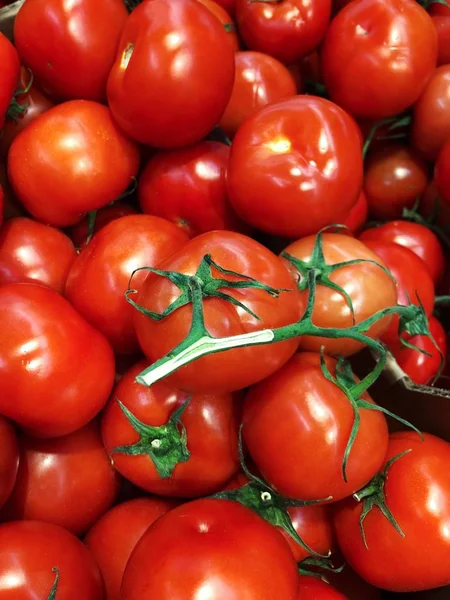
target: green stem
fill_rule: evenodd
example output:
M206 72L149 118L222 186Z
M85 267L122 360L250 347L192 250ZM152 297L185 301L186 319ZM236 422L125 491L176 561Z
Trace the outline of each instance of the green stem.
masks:
M59 569L57 567L53 567L51 571L55 573L55 577L53 585L48 597L47 600L55 600L56 598L57 587L58 587L60 575Z

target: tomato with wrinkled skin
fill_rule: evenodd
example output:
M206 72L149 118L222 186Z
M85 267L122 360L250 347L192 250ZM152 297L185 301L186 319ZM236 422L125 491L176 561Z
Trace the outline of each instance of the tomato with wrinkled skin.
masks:
M219 3L213 0L197 0L202 4L219 19L226 32L233 51L236 52L240 49L240 45L238 36L236 32L236 27L234 23L232 18L225 8Z
M296 83L287 68L275 58L260 52L244 51L235 53L235 66L236 70L233 90L226 109L221 118L219 125L229 137L233 137L240 126L248 117L264 106L296 95L297 91Z
M431 18L437 34L438 40L438 47L437 66L446 65L450 63L450 18L446 16L433 15Z
M5 418L0 415L0 508L5 504L11 493L15 484L19 463L19 448L16 433L12 424Z
M322 246L326 264L331 265L361 259L361 263L337 269L330 276L331 281L345 290L353 303L354 322L349 304L344 296L335 290L323 285L317 285L312 317L312 322L319 327L345 328L369 318L378 311L396 305L397 301L397 293L394 281L384 270L387 266L378 256L363 243L350 236L337 233L323 233L322 238ZM310 336L301 336L299 347L303 350L319 352L322 347L327 354L348 356L362 349L362 343L347 338L339 339ZM317 236L309 236L292 243L283 252L306 263L311 259ZM388 317L377 321L367 332L370 338L379 338L389 326L392 319ZM291 269L294 279L298 281L299 273L288 259L284 259ZM306 303L310 290L301 291Z
M402 220L395 220L378 226L369 228L365 230L359 235L359 239L365 243L369 240L381 240L395 243L407 248L423 260L435 284L439 282L444 274L445 266L445 257L443 248L436 234L426 226L418 223Z
M68 275L65 292L67 298L83 317L106 336L117 353L136 353L139 347L133 325L134 308L127 302L125 296L133 271L142 267L157 267L162 260L169 257L189 240L187 235L170 222L154 216L140 214L122 217L111 222L99 231L84 250L78 255ZM141 271L133 277L132 287L139 290L148 271Z
M102 423L102 436L104 445L118 472L138 486L151 493L173 497L197 497L209 494L221 488L239 469L238 446L238 437L241 397L228 394L213 394L206 396L194 395L183 413L181 420L186 432L188 450L191 456L187 461L178 463L170 477L163 479L159 474L150 456L144 454L135 456L114 452L114 448L136 444L142 438L133 428L117 402L117 398L140 421L151 426L162 426L168 422L173 412L188 400L188 394L179 391L163 382L159 382L148 388L136 382L135 378L146 366L145 361L141 361L127 372L115 388L103 414Z
M19 283L24 282L45 284L62 294L71 267L76 257L76 252L72 242L66 235L59 230L25 217L17 217L7 221L0 230L0 285L7 283Z
M123 130L135 140L154 147L167 148L185 146L199 141L207 135L219 121L231 94L234 76L234 53L223 25L207 8L195 0L154 0L140 4L130 15L122 35L115 63L109 76L107 90L108 102L115 119Z
M319 0L313 3L303 0L281 0L275 3L265 2L248 2L248 0L236 0L236 17L239 31L248 49L266 53L285 63L292 63L313 51L321 42L325 34L331 16L331 0Z
M408 147L404 145L391 143L380 147L368 156L365 164L364 185L364 191L367 198L370 215L377 219L392 219L401 216L403 209L412 207L425 190L428 180L428 165Z
M18 13L14 23L14 36L15 44L23 61L33 72L39 85L48 93L62 99L80 99L101 101L105 98L107 78L113 65L121 33L126 22L128 14L124 3L120 0L77 0L71 3L64 0L27 0Z
M121 591L123 600L141 600L145 596L162 600L185 600L189 598L199 598L207 593L209 600L223 600L227 598L242 598L243 593L249 598L261 600L296 600L298 580L297 567L291 552L282 537L273 527L250 510L236 502L213 499L193 501L180 506L165 514L149 528L135 547L125 570ZM192 565L186 572L186 564ZM185 575L180 577L182 571Z
M10 104L19 79L20 69L20 61L17 51L10 41L0 31L0 129L2 129L7 111Z
M368 216L368 204L366 196L362 189L356 203L348 212L344 217L345 218L339 220L342 224L346 226L351 234L355 234L359 232L362 228L366 221ZM344 231L341 233L345 233L345 229Z
M23 430L37 437L53 437L65 435L77 430L93 419L106 403L114 381L114 355L105 337L85 321L68 302L55 291L41 285L28 283L14 284L0 286L0 383L0 413L15 421Z
M217 231L203 234L191 240L169 259L160 264L158 268L191 275L195 274L204 256L209 254L220 267L251 277L272 288L289 290L279 294L278 298L261 289L243 288L220 288L226 293L238 300L257 315L259 319L240 308L221 298L206 298L203 303L206 328L213 337L222 337L259 331L291 324L300 319L304 309L304 305L287 267L280 258L254 240L235 232ZM222 393L241 389L262 379L275 371L290 358L297 348L299 339L291 339L273 344L235 348L201 358L173 373L167 380L177 388L199 393ZM192 309L190 305L178 309L167 318L156 322L136 311L134 322L139 342L144 353L151 363L165 355L187 337L192 319ZM137 300L140 305L157 313L163 312L179 295L179 289L167 279L149 274L144 282ZM213 277L233 281L236 277L213 271Z
M450 139L443 146L440 151L435 166L434 175L434 179L437 191L445 202L445 203L450 204Z
M108 108L98 103L82 100L74 100L55 106L28 125L16 138L12 144L8 156L8 174L15 193L26 209L38 220L54 226L63 227L72 225L80 221L86 212L100 208L115 200L130 184L139 167L139 151L136 145L121 132L115 123Z
M347 464L347 482L343 479L342 466L344 455L354 418L353 408L343 391L325 377L322 371L319 353L297 353L288 363L269 378L251 388L245 399L243 414L243 438L251 456L267 483L285 497L304 500L317 500L328 499L335 502L352 494L368 482L382 465L388 442L388 430L385 416L377 410L359 409L361 421ZM326 356L326 364L333 375L337 361ZM367 402L374 403L367 393L363 397Z
M0 582L0 600L46 600L49 596L55 581L55 568L59 569L59 580L55 600L104 600L103 585L100 572L90 553L83 543L71 533L56 525L35 521L15 521L0 525L0 545L4 550L0 555L0 571L2 575Z
M437 34L430 17L424 9L415 0L363 0L356 2L351 2L340 11L332 21L327 31L322 49L322 63L324 82L331 99L356 117L368 119L381 119L401 113L418 99L435 69L437 57Z
M92 422L86 426L66 436L50 439L39 439L24 435L19 436L20 452L20 460L19 469L14 489L1 513L2 520L37 520L61 526L78 536L85 533L113 504L119 491L120 478L113 468L103 446L98 423Z
M228 200L227 183L227 174L230 150L225 144L213 141L203 141L189 147L156 153L149 161L140 175L138 185L138 195L141 208L144 213L156 215L172 221L191 237L213 230L227 230L244 232L248 227L237 217Z
M122 600L120 589L125 568L132 551L146 530L161 516L176 506L176 501L169 499L147 497L134 499L115 506L102 516L87 534L84 540L100 569L105 585L105 600Z
M311 96L297 96L263 108L244 122L237 133L232 143L228 176L230 200L237 213L249 224L267 233L293 238L315 233L323 227L334 223L355 204L362 186L363 169L360 131L354 120L338 106L324 99Z
M299 583L297 600L347 600L347 597L334 588L329 584L316 577L310 576L299 576Z

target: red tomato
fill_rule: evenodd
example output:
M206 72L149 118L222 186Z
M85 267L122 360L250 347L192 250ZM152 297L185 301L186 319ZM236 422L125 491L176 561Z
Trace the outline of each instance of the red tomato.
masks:
M72 534L58 526L37 521L16 521L0 525L0 545L4 550L0 555L0 571L2 575L0 582L0 599L5 600L33 600L37 598L44 600L49 598L56 576L54 569L58 569L59 577L55 598L59 600L72 600L79 598L85 600L104 600L103 586L99 570L87 548Z
M108 101L112 112L118 123L127 134L138 141L151 146L167 148L187 145L199 141L208 134L218 122L230 98L234 76L234 53L224 27L212 13L198 2L193 0L153 0L139 5L129 17L120 42L117 58L108 80Z
M420 200L419 209L421 215L427 219L430 219L438 225L445 227L450 227L450 204L443 200L438 191L434 180L431 180L428 184L423 195Z
M0 508L4 505L11 493L15 484L19 463L19 448L14 427L4 417L0 417Z
M120 480L113 468L103 446L98 426L93 422L69 435L48 440L39 439L24 435L20 436L20 463L16 483L12 493L1 514L3 520L37 520L61 526L79 536L87 531L113 504L118 493Z
M365 243L370 240L377 241L393 242L407 248L423 260L435 284L439 282L444 274L445 266L445 257L443 249L437 236L427 227L419 223L401 220L395 220L379 226L367 229L360 234L359 239Z
M217 4L218 4L224 8L227 12L229 14L230 14L233 18L235 14L235 10L236 0L215 0Z
M52 289L40 285L24 283L0 285L0 330L4 333L0 337L0 413L15 421L30 434L40 437L54 437L68 434L88 423L103 407L109 395L114 379L114 361L112 349L105 338L84 320L68 302Z
M14 37L16 46L23 61L33 72L39 84L45 91L62 99L104 100L106 92L106 82L114 61L121 33L127 19L127 11L122 0L78 0L74 3L63 0L27 0L19 11L14 24Z
M279 258L256 241L237 233L216 231L203 234L193 239L168 260L164 261L158 268L190 275L195 274L204 256L209 254L220 267L255 278L262 283L276 289L291 289L287 292L281 292L277 299L262 289L220 288L227 294L241 302L258 316L259 320L249 313L225 300L212 297L203 300L206 328L213 337L223 337L278 327L296 322L300 318L304 306L288 269ZM169 380L175 387L197 393L222 393L241 389L262 379L275 371L290 358L297 348L298 340L293 339L274 344L237 348L203 357L171 375ZM188 335L192 318L192 306L184 306L163 320L156 322L136 311L135 316L135 327L141 347L150 363L167 354ZM161 277L149 275L143 283L138 299L139 304L152 311L161 313L178 297L179 291L173 283ZM236 277L219 273L213 269L214 278L236 281Z
M434 176L437 191L441 196L445 203L450 204L450 138L443 146L440 151L435 167Z
M239 39L236 31L236 27L230 15L224 7L220 3L213 0L197 0L202 4L211 12L218 18L225 30L228 35L229 42L231 43L232 49L235 52L240 49Z
M265 107L247 119L238 132L232 144L228 177L230 200L239 215L251 225L266 232L287 237L298 237L314 233L325 226L334 223L356 203L362 184L362 161L360 132L355 122L338 106L324 99L310 96L299 96Z
M138 186L138 195L142 212L159 216L174 222L191 237L208 231L221 230L243 231L246 227L236 215L228 201L227 184L227 172L230 152L229 147L222 143L211 141L203 141L190 147L157 153L150 159L140 176Z
M438 41L438 49L437 64L438 66L445 65L450 63L450 18L447 16L432 16L432 21L437 33Z
M315 353L298 353L286 365L269 378L255 386L249 392L244 403L243 430L244 440L252 458L266 481L284 497L306 500L329 499L335 501L347 497L367 483L375 474L382 464L388 443L388 431L385 417L380 411L359 409L361 423L347 463L347 482L343 479L342 464L354 418L353 406L344 393L324 376L320 363L320 355ZM333 375L335 370L336 360L327 357L325 362ZM366 393L363 397L367 402L374 403Z
M137 543L148 528L161 516L173 508L177 504L172 500L147 497L131 500L114 507L101 517L88 533L85 538L85 543L99 566L105 585L105 600L122 600L120 589L124 571L129 558Z
M233 90L227 107L220 121L219 125L228 136L233 137L245 119L267 104L279 101L296 95L297 91L296 83L287 68L280 62L271 56L258 52L245 51L235 53L235 65L236 71Z
M370 583L379 587L397 592L418 591L450 584L450 538L447 530L450 517L450 477L448 469L450 458L450 444L430 434L425 434L423 443L418 435L412 432L401 432L391 435L385 462L407 450L412 450L397 460L388 470L383 489L386 504L403 532L403 538L377 507L373 508L364 520L364 529L368 549L364 545L360 530L362 503L349 499L337 506L334 521L340 547L346 559L354 569ZM429 560L429 556L439 556L440 560Z
M347 213L344 218L340 220L341 224L346 225L346 226L351 234L355 234L359 232L367 220L368 214L368 204L366 196L363 190L361 190L357 201L354 205ZM341 232L345 234L345 231Z
M325 233L322 237L322 246L326 264L330 265L343 263L353 260L362 259L361 263L337 269L330 275L331 282L341 287L352 300L355 323L359 323L380 310L396 305L397 295L395 284L389 275L382 269L387 267L374 252L361 242L348 235ZM319 284L316 288L315 302L311 319L315 325L321 327L345 328L353 326L353 318L350 306L345 296L330 288ZM362 348L361 343L348 339L337 339L308 336L301 336L300 341L300 349L319 352L322 346L327 354L351 355ZM316 236L309 236L292 243L286 248L285 253L304 262L310 261L316 241ZM370 337L379 338L388 327L393 318L389 317L378 321L367 331ZM295 280L298 281L299 273L292 263L287 262L291 269ZM309 289L301 292L305 303L309 294Z
M216 394L208 396L194 396L182 414L181 422L185 429L187 438L187 448L191 456L188 460L179 462L170 476L162 479L150 454L152 450L151 440L147 442L147 448L137 455L114 451L117 447L132 446L141 440L141 434L135 430L119 406L117 399L141 422L152 427L159 427L168 423L172 414L188 400L189 396L169 386L164 382L159 382L148 388L136 382L135 377L145 368L146 363L142 361L129 370L117 385L105 410L102 422L102 434L104 445L116 468L123 476L148 492L175 497L197 497L211 493L221 488L239 469L238 446L238 435L241 397L224 394ZM167 447L176 449L176 445L170 436L166 435L162 444L165 453L160 454L162 462L168 452Z
M76 257L76 251L70 239L59 230L25 217L17 217L7 221L0 230L0 284L18 282L42 283L62 293L71 267Z
M274 3L266 2L248 2L248 0L236 0L236 15L239 31L246 45L249 49L266 53L285 63L295 62L318 47L324 36L330 19L331 11L331 0L319 0L313 3L302 0L280 0Z
M6 166L0 157L0 185L2 189L3 196L3 200L2 204L3 208L3 221L14 217L25 215L25 211L21 204L18 202L13 193L8 178L6 170Z
M8 109L19 79L20 67L20 63L18 54L15 48L2 32L0 35L0 121L0 129L2 129L4 122L6 113Z
M1 227L3 222L4 202L4 194L3 189L1 183L0 185L0 229Z
M79 222L86 212L100 208L113 201L127 188L139 168L139 153L136 145L124 136L115 124L108 109L104 106L90 101L76 100L53 107L24 129L14 141L8 155L8 174L17 197L36 219L55 226L68 226Z
M315 577L300 576L299 581L298 593L297 600L347 600L347 597L342 594L337 590L327 583L326 583Z
M332 21L327 31L322 51L322 62L324 82L332 100L356 117L371 119L381 119L398 114L413 104L423 91L435 68L437 57L437 34L430 17L415 0L361 0L351 2L340 11Z
M145 266L156 267L164 259L170 256L187 242L188 237L173 224L158 217L146 215L131 215L114 220L98 232L89 244L77 257L68 276L65 295L83 317L106 336L117 353L136 353L139 348L133 325L134 308L126 302L125 293L129 286L130 278L134 270ZM140 271L132 280L133 289L139 289L148 272Z
M147 530L134 549L126 568L121 589L123 600L141 600L145 596L162 600L184 600L203 596L209 600L223 600L227 596L231 598L241 598L243 593L249 597L261 600L296 600L298 579L297 568L291 552L282 537L273 527L250 510L236 502L223 500L207 499L187 503L165 514ZM187 572L186 565L191 565Z

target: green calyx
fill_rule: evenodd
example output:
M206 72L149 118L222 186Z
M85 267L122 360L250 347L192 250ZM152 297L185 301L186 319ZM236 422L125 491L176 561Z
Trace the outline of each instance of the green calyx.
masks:
M394 516L386 504L385 493L385 484L388 476L389 470L393 464L411 451L410 448L390 459L385 466L383 470L374 477L367 486L357 493L353 494L353 498L358 502L363 502L363 509L360 516L360 530L365 547L368 548L364 527L364 522L367 516L375 506L378 508L399 534L403 537L405 536Z
M412 120L410 114L403 114L381 120L375 123L372 127L364 142L362 154L365 159L369 149L379 129L384 126L388 125L387 131L387 135L378 139L389 140L394 140L403 139L407 136L402 132L398 132L398 129L409 126Z
M222 143L228 146L231 146L231 141L227 134L223 131L223 129L218 126L216 126L210 133L207 137L206 139L210 141L214 141Z
M51 571L55 573L55 577L53 585L48 597L47 600L55 600L56 598L57 587L58 587L60 575L59 569L57 567L53 567Z
M310 556L298 563L298 569L299 575L303 576L314 577L328 584L329 582L326 576L322 571L335 573L337 574L342 572L346 565L345 561L340 567L335 567L331 558L332 557L325 558Z
M34 78L32 71L28 69L30 77L29 81L25 88L18 88L14 93L13 97L6 113L6 118L11 120L15 122L26 113L29 107L29 102L24 104L20 104L16 101L18 96L26 95L30 90L32 86Z
M159 475L163 479L169 478L178 464L188 461L190 457L190 453L187 447L187 438L186 431L181 418L192 398L188 398L171 416L167 423L158 427L145 424L135 417L132 412L117 399L119 406L130 424L140 437L139 441L130 445L119 446L112 450L111 454L116 453L132 456L147 455L152 461Z

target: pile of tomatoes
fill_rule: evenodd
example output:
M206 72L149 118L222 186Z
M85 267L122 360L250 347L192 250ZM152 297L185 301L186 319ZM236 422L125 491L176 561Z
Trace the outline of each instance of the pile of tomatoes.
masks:
M10 600L379 600L387 592L415 592L450 585L450 443L389 412L373 387L390 353L415 384L447 386L447 317L450 289L450 7L441 0L422 5L412 0L27 0L18 5L13 43L0 33L0 599Z

